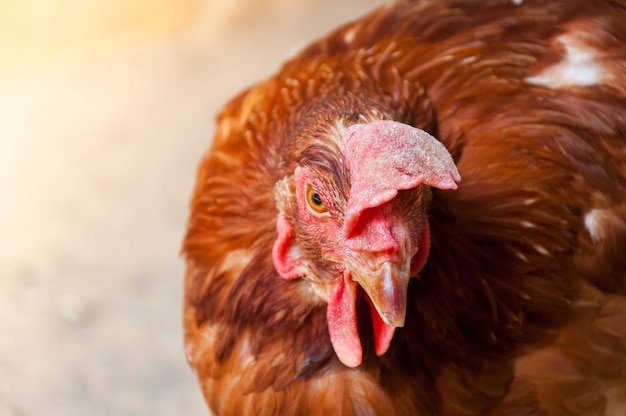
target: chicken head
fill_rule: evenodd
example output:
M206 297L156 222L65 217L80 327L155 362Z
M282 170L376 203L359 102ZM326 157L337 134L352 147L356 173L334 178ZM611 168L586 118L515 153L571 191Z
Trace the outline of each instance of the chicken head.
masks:
M441 143L425 131L396 121L381 120L362 124L355 124L345 129L339 141L343 150L341 160L345 165L349 190L344 198L338 190L338 184L315 165L298 165L292 176L278 183L276 193L279 212L277 223L277 238L273 247L273 261L278 274L285 279L305 278L309 281L314 292L327 304L327 316L330 339L340 362L352 368L360 365L363 359L361 342L358 331L356 306L358 297L362 296L369 302L376 353L380 356L387 351L396 328L404 326L407 288L410 278L419 272L427 260L430 243L429 229L426 217L428 186L443 189L456 189L460 176L451 156ZM290 203L294 207L291 211L286 207Z

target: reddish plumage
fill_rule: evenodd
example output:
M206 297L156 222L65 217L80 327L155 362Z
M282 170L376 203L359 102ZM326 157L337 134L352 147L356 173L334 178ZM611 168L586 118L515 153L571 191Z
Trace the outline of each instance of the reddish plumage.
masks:
M314 43L290 61L275 76L235 97L220 114L214 143L201 163L183 250L187 260L185 319L187 355L198 376L210 408L218 414L626 415L626 23L626 2L621 0L569 1L442 0L397 2L384 7ZM415 276L407 286L405 326L396 329L388 349L383 344L387 336L370 294L359 288L355 308L359 334L331 344L327 311L344 326L346 297L335 289L352 283L351 268L336 260L360 244L349 243L355 233L343 224L354 183L363 184L345 164L343 137L354 123L377 127L376 120L392 120L427 131L449 149L462 179L457 189L434 182L432 190L424 184L403 188L400 179L389 180L399 193L390 200L360 211L351 224L372 242L391 241L388 249L374 254L411 268ZM324 206L317 212L308 209L299 195L314 183ZM335 350L362 344L362 362L350 353L340 363ZM377 328L376 349L370 314ZM367 159L372 152L356 152Z

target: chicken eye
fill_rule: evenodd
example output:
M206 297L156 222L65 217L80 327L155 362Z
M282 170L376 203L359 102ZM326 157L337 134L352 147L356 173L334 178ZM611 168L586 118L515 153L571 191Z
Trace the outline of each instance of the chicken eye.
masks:
M309 206L314 212L319 213L326 213L327 209L320 196L318 192L309 186L306 191L306 196L307 202Z

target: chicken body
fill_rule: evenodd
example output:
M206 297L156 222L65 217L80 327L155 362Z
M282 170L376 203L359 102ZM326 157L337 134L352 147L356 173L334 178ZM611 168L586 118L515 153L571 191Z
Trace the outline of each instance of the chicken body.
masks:
M548 415L626 415L626 1L470 0L393 2L317 41L284 65L278 74L235 97L220 114L214 143L201 163L183 250L187 261L185 322L187 357L197 374L208 404L215 414Z

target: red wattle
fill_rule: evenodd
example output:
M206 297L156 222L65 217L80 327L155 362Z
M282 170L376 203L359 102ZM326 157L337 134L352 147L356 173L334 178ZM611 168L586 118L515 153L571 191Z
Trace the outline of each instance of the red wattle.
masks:
M396 327L391 326L384 323L382 319L378 313L375 307L370 303L370 313L373 326L375 341L375 350L377 355L381 356L386 353L390 345L392 339L395 332Z
M341 362L348 367L356 367L362 363L362 348L357 329L356 308L356 303L357 283L351 279L347 271L343 278L336 286L330 298L327 310L327 317L330 339L336 354Z

